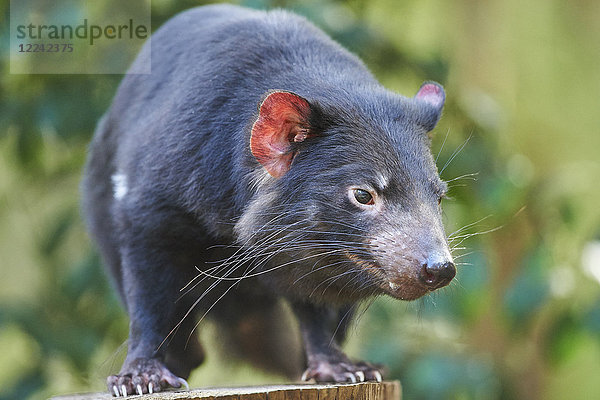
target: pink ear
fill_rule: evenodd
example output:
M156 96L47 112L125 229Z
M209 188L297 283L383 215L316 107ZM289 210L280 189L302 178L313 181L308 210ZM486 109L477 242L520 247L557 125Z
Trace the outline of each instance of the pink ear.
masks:
M259 115L252 128L250 142L250 148L252 153L257 160L267 171L271 175L278 178L284 175L289 169L295 153L291 150L291 143L304 141L308 137L309 131L310 105L305 99L293 93L277 91L271 93L264 99L259 108Z
M415 96L416 99L423 101L437 108L441 107L443 105L445 98L445 94L443 88L439 85L435 83L430 82L422 85L421 87Z

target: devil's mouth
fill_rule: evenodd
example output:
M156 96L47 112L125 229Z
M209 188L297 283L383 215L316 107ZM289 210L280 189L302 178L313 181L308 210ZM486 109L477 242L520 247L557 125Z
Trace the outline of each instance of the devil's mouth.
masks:
M403 279L399 282L395 279L390 279L384 272L385 269L375 262L364 260L359 256L345 249L345 256L373 278L374 278L382 292L394 298L402 300L414 300L423 296L432 291L418 280L412 280L409 278Z
M349 258L352 262L361 267L368 268L380 268L380 266L373 262L365 260L347 250L345 250L345 254L347 258Z
M378 286L382 289L388 294L393 295L393 294L389 292L389 285L393 283L386 277L384 272L384 268L378 264L372 261L368 261L363 259L358 255L354 254L347 250L344 251L347 258L350 260L362 270L373 278L378 282Z

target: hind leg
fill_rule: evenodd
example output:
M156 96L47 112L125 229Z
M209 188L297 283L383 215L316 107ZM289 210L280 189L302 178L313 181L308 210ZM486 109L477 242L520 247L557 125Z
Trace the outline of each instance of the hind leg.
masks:
M115 224L113 220L112 209L114 204L113 189L111 182L112 165L112 158L110 138L110 129L105 116L100 121L90 149L81 188L83 214L90 235L94 240L95 244L101 255L105 269L110 273L110 277L119 294L121 301L125 302L121 278L121 261L118 237Z
M284 308L281 302L276 298L267 294L265 289L260 286L257 281L239 283L219 305L212 318L217 322L224 341L226 352L235 356L246 360L268 371L281 374L291 379L298 379L302 373L303 357L301 350L301 341L293 320L293 315Z

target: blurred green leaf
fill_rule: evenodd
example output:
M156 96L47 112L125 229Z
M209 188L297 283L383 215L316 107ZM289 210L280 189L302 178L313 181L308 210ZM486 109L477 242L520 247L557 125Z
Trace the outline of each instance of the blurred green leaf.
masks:
M45 236L42 244L41 245L41 252L44 256L49 257L62 245L69 230L73 225L77 216L76 210L70 208L57 215L52 225L50 225L48 232Z
M547 339L546 348L547 356L554 365L566 362L569 358L574 355L578 348L579 344L583 339L584 332L581 329L580 321L575 320L572 315L563 315L561 318L556 320L549 332L551 333Z
M520 331L526 330L527 324L532 317L536 315L547 299L549 294L549 280L548 278L549 268L552 264L546 249L541 246L524 259L520 272L507 292L505 297L506 311L511 318L513 328Z
M600 339L600 301L599 299L589 311L588 311L583 319L583 325L594 334L599 335L599 341Z
M404 392L403 396L412 399L490 399L498 398L499 383L495 377L495 373L488 364L474 359L464 359L459 356L452 357L437 353L435 354L426 354L418 359L407 372L403 385Z

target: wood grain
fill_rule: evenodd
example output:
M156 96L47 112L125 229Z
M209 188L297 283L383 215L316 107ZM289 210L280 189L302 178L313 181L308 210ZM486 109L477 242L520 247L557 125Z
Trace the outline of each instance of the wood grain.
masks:
M170 391L140 396L129 396L128 399L153 400L401 400L401 387L399 381L391 381L379 383L369 382L365 383L329 385L315 384L281 385L228 388L214 388L198 389L187 391ZM117 399L106 393L88 393L57 396L50 400L104 400Z

